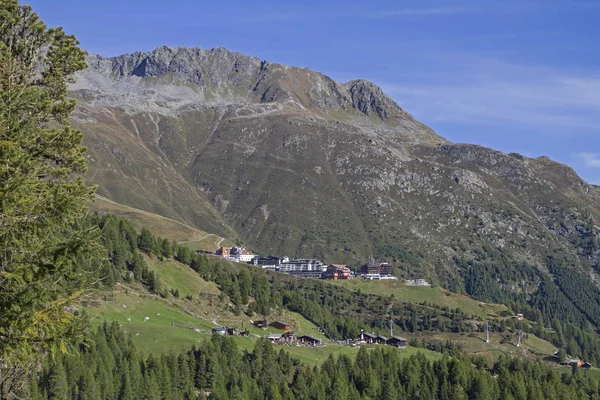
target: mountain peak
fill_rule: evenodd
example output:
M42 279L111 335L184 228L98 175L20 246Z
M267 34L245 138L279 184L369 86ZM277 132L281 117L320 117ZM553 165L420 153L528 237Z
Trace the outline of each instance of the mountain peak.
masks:
M391 113L404 113L397 103L384 93L380 87L367 80L360 79L345 82L344 86L350 93L353 106L369 117L373 112L382 120L388 120L392 117Z
M337 115L341 112L349 117L366 116L369 120L390 125L397 125L401 119L413 119L375 84L361 78L342 84L322 74L306 68L291 67L249 56L220 47L211 49L161 46L149 52L137 52L109 58L87 53L89 69L78 74L78 82L71 87L72 91L87 90L92 92L96 102L111 106L120 106L133 112L143 110L153 109L159 112L172 114L178 110L212 104L253 104L276 103L323 114L330 119L332 113ZM126 97L127 102L120 105Z

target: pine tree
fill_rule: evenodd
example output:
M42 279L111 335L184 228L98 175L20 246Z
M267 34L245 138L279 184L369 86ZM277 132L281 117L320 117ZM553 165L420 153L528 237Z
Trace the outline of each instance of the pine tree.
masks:
M69 400L69 390L65 370L61 361L57 360L58 361L53 362L50 368L49 372L47 388L48 398L52 400Z
M165 258L170 258L172 254L172 249L171 244L169 240L165 238L162 242L161 245L161 255Z
M161 395L159 387L156 376L153 371L145 374L144 380L143 393L143 398L149 400L161 400Z
M79 396L81 399L92 400L100 400L100 392L94 376L92 373L90 368L84 368L84 371L78 383L79 391Z
M154 238L151 232L146 228L142 228L140 236L138 238L138 247L139 249L147 254L151 253L155 245L154 240Z
M0 320L0 397L10 395L4 390L11 386L4 377L14 377L16 368L28 369L37 355L47 346L61 347L79 331L73 328L81 321L70 311L69 306L85 287L85 275L81 270L83 262L88 262L93 248L90 233L74 226L87 214L94 190L82 180L87 166L81 132L70 128L69 116L75 107L75 101L67 98L67 83L72 81L72 74L86 67L84 54L74 36L65 34L61 28L48 29L29 6L20 6L16 0L0 0L0 221Z

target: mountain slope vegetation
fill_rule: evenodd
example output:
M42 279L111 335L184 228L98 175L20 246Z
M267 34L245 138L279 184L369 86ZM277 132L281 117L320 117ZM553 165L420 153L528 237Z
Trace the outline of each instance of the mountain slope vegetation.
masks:
M545 158L532 159L516 154L506 154L479 146L450 143L412 117L372 83L362 80L340 84L317 72L263 61L224 49L174 48L162 47L150 52L107 58L88 54L88 70L80 73L70 92L80 103L73 122L84 131L90 157L90 177L99 184L99 194L117 202L156 213L245 244L265 254L320 257L328 261L359 263L374 255L395 261L400 267L397 273L406 276L423 275L454 290L464 291L467 269L462 267L492 249L502 253L507 263L525 265L546 273L546 259L555 249L567 255L583 273L594 277L599 258L598 226L600 191L580 179L572 169ZM532 288L540 282L538 278L525 283Z

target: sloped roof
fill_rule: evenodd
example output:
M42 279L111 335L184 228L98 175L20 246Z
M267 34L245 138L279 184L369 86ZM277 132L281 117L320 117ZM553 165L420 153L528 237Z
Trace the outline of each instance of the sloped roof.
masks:
M320 338L316 338L310 335L304 335L299 338L300 339L309 339L309 340L321 342L321 340Z

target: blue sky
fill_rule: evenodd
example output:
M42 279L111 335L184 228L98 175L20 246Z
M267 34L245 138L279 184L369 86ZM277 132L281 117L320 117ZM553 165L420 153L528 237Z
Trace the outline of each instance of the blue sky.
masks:
M545 155L572 166L587 182L600 184L600 1L589 0L417 1L265 1L131 0L125 1L27 0L49 26L60 25L77 36L86 50L106 56L151 50L161 45L177 46L224 47L275 62L305 67L322 72L340 81L366 77L378 84L405 109L451 141L480 144L507 152L517 152L530 157Z

